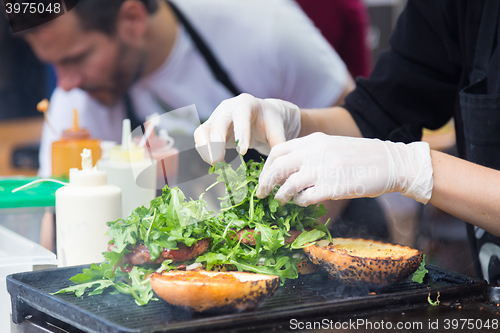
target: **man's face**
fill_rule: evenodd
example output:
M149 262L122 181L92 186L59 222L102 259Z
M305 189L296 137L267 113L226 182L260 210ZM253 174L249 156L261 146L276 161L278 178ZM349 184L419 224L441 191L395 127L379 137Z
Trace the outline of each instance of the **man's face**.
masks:
M128 45L119 37L110 36L98 31L86 31L82 29L78 18L73 11L68 13L27 35L26 39L36 54L42 61L53 64L56 69L58 80L58 86L68 91L74 88L80 88L104 105L112 105L121 98L138 74L145 59L145 52L139 48Z

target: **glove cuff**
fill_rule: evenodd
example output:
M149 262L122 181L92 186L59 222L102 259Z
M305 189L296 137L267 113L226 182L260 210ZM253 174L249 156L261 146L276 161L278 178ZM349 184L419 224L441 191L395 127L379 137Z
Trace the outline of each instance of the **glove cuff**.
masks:
M412 198L421 203L426 204L431 198L433 186L433 170L429 144L425 142L415 142L407 145L410 150L411 158L413 160L412 164L414 168L413 172L409 172L409 174L414 174L409 176L406 183L410 186L401 191L402 194L407 197Z

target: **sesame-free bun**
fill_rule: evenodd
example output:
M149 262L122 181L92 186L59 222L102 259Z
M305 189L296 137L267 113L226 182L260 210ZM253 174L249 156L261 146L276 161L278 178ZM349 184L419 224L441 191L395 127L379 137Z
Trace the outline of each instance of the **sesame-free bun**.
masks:
M197 312L236 312L255 308L259 306L274 293L279 283L279 276L243 272L181 271L170 271L161 273L155 273L151 275L150 279L153 290L158 296L170 304L186 307Z
M304 260L306 261L298 262L297 265L297 270L299 275L303 275L315 273L319 271L320 270L318 266L314 264L310 261L308 260Z

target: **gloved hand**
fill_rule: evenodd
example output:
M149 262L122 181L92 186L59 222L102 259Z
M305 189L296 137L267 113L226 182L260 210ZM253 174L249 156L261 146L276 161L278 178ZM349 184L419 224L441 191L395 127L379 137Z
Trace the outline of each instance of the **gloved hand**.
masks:
M236 97L223 101L216 109L207 121L196 129L194 136L196 147L201 156L206 162L211 164L215 162L224 160L225 148L235 148L235 141L239 140L237 149L241 154L245 154L249 148L255 148L260 154L268 155L272 146L297 137L300 131L300 109L292 103L276 99L259 99L247 94L242 94Z
M256 193L259 198L267 197L276 185L282 185L274 197L282 203L286 203L293 197L296 204L305 206L329 199L345 199L363 197L374 197L387 192L399 192L424 204L430 200L433 184L433 173L429 145L423 142L417 142L409 144L397 143L375 139L330 136L320 133L315 133L308 136L283 143L273 148L266 162L260 177L258 189Z

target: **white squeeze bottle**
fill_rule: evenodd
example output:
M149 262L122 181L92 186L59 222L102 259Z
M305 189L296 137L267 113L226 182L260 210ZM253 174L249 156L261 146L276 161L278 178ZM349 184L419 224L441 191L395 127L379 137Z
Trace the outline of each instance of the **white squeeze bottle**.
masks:
M84 149L82 155L82 171L75 168L69 170L69 185L62 187L56 191L56 225L58 266L62 267L103 262L102 252L107 251L108 242L111 238L105 234L109 229L105 222L116 220L121 217L121 189L114 185L107 184L106 172L92 168L92 154L90 149Z
M132 142L131 135L131 127L129 119L124 119L122 131L122 144L110 148L108 158L100 159L97 163L98 170L106 171L108 176L108 183L118 186L122 191L122 218L127 218L130 213L136 208L145 205L149 206L150 201L156 197L156 161L145 158L145 150L139 147Z

